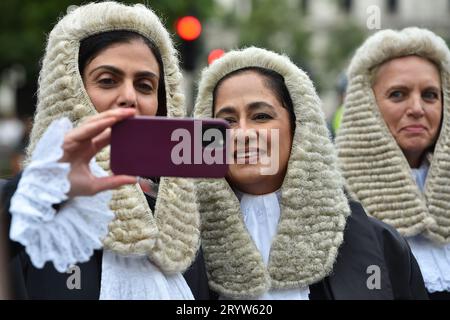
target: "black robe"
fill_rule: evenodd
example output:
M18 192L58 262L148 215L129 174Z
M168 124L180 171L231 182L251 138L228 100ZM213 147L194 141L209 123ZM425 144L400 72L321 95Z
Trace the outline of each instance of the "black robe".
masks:
M361 205L355 202L350 202L352 213L348 218L344 235L344 242L339 250L338 257L331 274L322 280L310 286L310 300L371 299L427 299L428 297L418 265L405 239L400 236L395 229L377 220L367 217ZM98 299L100 292L102 250L97 250L89 261L78 265L81 275L81 284L79 289L70 289L67 283L72 273L60 273L55 270L52 263L46 263L43 269L38 269L34 267L24 249L20 244L10 241L5 237L5 241L10 243L11 269L10 268L13 297L17 299ZM219 296L208 288L206 271L201 249L193 265L185 272L184 276L196 299L215 299ZM4 191L2 205L5 212L9 212L10 200L17 186L20 175L7 184ZM6 214L6 230L9 230L10 215ZM155 203L148 197L149 205L153 208ZM379 274L379 282L372 280Z

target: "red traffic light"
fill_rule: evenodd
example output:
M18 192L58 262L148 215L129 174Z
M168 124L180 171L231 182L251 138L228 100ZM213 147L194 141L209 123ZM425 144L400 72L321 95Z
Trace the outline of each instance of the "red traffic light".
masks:
M213 49L215 50L211 50L208 56L208 64L210 64L217 59L218 59L224 55L225 53L225 51L221 49Z
M200 36L202 29L201 23L200 22L196 17L192 16L185 16L177 20L176 25L176 31L177 33L183 40L192 41L196 39Z

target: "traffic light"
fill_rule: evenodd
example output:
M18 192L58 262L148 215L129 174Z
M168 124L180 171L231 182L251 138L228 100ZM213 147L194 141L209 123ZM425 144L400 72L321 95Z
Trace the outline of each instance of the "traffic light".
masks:
M213 62L221 57L225 54L225 51L222 49L215 49L211 50L208 56L208 65L209 65Z
M202 26L199 20L194 16L183 16L176 21L176 32L180 39L180 44L179 49L181 56L181 65L184 70L191 71L195 69L198 56L199 42L199 38L201 34L202 30Z

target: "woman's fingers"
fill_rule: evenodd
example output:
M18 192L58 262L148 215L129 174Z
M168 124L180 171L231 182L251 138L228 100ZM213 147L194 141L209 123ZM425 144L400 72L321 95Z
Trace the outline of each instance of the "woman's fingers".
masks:
M86 176L80 176L80 173L73 173L77 176L71 179L71 188L68 194L68 197L71 198L79 196L90 196L106 190L116 189L124 185L137 183L137 178L132 176L120 175L115 176L99 177L92 177L92 175Z
M132 116L136 115L136 110L132 108L116 108L118 109L114 109L102 112L86 119L84 123L88 123L102 119L112 117L119 119L117 120L119 121Z
M117 109L105 111L98 115L94 116L86 122L74 129L69 133L71 134L70 138L79 141L92 138L99 134L107 128L110 127L117 122L135 115L135 109L127 108Z
M63 147L64 153L63 157L59 160L62 162L70 162L83 154L85 159L87 156L89 159L93 157L98 150L94 151L92 149L92 139L103 132L108 128L115 122L114 118L107 118L92 123L86 124L71 130L65 135Z
M78 156L88 163L97 153L105 147L110 144L111 132L111 128L108 127L102 132L90 141L88 141L85 143L78 143L76 150L72 150L72 153L77 151Z
M79 142L83 141L87 139L91 139L103 132L107 128L116 122L116 118L108 117L110 118L100 119L96 121L84 124L70 131L66 136L67 140L79 141Z
M96 153L108 145L109 145L111 137L111 128L106 128L101 134L97 136L93 139L93 143L95 152Z
M111 132L111 126L117 122L129 117L135 115L135 109L128 108L126 109L116 109L107 111L95 116L78 127L73 129L66 134L63 147L65 151L63 156L60 162L71 162L73 158L81 156L84 159L90 160L96 153L109 144Z
M91 143L92 148L86 148L87 153L82 157L85 159L89 162L99 151L105 147L110 144L111 132L111 128L106 128L103 132L94 138Z
M122 175L118 175L116 176L112 176L97 178L95 179L94 188L94 194L100 192L107 190L114 189L118 188L124 185L137 183L137 178L132 176Z

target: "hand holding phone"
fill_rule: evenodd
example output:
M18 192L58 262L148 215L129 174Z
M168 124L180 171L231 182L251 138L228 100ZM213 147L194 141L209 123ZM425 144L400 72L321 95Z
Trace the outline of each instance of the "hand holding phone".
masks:
M113 110L106 111L91 117L85 122L79 126L69 131L65 134L62 148L64 152L62 158L58 161L69 163L71 169L68 177L70 182L71 187L68 195L70 198L78 196L89 196L105 190L114 189L126 184L132 184L136 183L136 177L130 176L118 175L103 177L98 177L92 174L89 162L99 151L110 143L110 131L108 129L116 123L126 118L134 116L135 111L129 108L128 110L122 108Z

